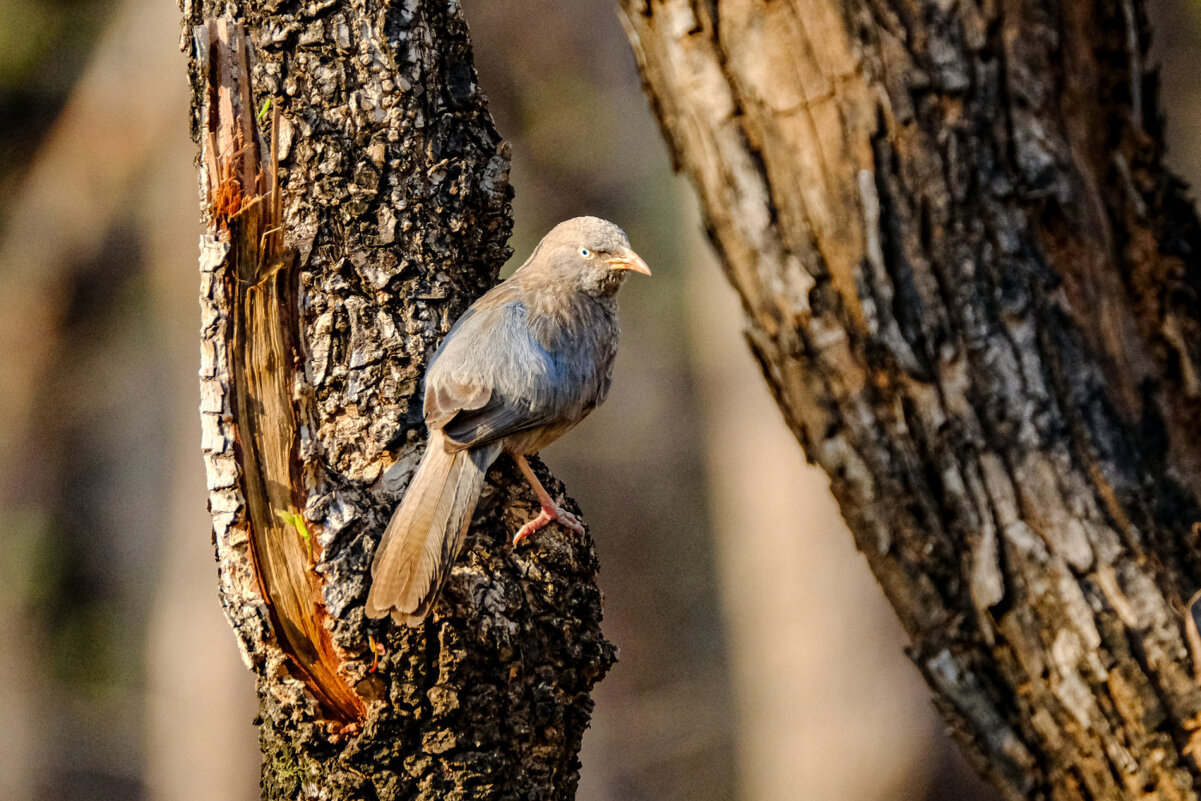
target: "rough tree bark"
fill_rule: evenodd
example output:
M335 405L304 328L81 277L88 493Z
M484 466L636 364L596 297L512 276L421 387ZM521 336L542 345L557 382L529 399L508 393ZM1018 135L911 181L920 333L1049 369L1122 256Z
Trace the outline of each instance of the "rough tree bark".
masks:
M588 693L615 657L599 630L600 602L591 540L548 529L536 547L512 552L508 534L532 509L530 495L510 463L494 473L476 514L467 549L429 620L413 631L367 621L362 613L372 550L420 452L420 375L433 348L459 312L496 279L510 226L507 150L493 128L475 78L466 28L456 2L249 2L236 5L238 19L217 16L229 3L183 1L207 233L202 239L202 421L222 602L259 687L264 798L569 798L578 780L578 747L592 707Z
M854 537L912 638L911 656L935 692L937 703L980 770L1010 798L1196 798L1201 782L1196 756L1201 698L1189 656L1185 607L1201 580L1201 550L1193 524L1201 518L1201 266L1201 229L1180 183L1164 168L1154 75L1145 68L1148 35L1140 2L1078 0L622 0L623 18L676 163L697 185L712 239L746 310L748 340L792 429L810 458L825 469Z

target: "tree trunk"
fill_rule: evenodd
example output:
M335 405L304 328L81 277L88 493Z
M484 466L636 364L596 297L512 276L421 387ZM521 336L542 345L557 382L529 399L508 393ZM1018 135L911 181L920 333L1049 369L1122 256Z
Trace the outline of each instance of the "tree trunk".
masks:
M1193 524L1201 518L1201 268L1201 229L1178 181L1164 169L1154 76L1145 70L1147 32L1140 3L835 0L622 0L623 18L675 161L697 185L712 240L745 306L748 339L782 411L809 458L825 469L857 543L911 636L910 654L936 694L936 702L980 770L1010 798L1195 798L1201 777L1195 758L1201 699L1189 656L1185 606L1199 584L1201 557Z
M425 362L453 319L497 277L510 225L507 150L494 130L475 80L466 28L455 3L321 2L299 8L274 2L243 3L244 20L214 19L219 3L184 1L208 234L202 238L202 422L223 606L259 685L264 798L570 798L578 780L578 747L592 707L587 693L615 658L599 630L600 602L591 540L548 530L538 547L512 552L508 534L533 507L531 495L510 463L486 486L465 551L430 619L412 631L366 620L362 612L372 551L419 455L424 429L418 397Z

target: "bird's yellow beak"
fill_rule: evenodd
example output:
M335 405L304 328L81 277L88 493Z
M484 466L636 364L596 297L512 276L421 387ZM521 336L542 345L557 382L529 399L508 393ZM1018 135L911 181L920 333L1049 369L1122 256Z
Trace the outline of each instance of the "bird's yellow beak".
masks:
M607 260L612 269L625 269L640 273L649 276L651 275L651 270L644 260L630 249L626 248L616 254L614 257Z

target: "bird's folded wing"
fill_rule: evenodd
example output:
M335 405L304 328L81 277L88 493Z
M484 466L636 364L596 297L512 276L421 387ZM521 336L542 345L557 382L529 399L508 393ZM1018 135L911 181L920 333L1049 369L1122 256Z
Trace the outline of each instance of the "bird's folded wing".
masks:
M557 412L556 394L562 390L561 369L555 359L535 337L527 323L527 309L518 298L505 295L493 300L490 292L455 324L436 353L426 376L424 417L431 428L441 427L456 447L470 448L494 442L512 434L536 428L554 420Z
M536 414L524 403L508 400L494 393L486 406L476 410L462 410L443 427L443 431L454 444L447 447L477 447L517 433L540 427L553 421L554 415L548 413Z

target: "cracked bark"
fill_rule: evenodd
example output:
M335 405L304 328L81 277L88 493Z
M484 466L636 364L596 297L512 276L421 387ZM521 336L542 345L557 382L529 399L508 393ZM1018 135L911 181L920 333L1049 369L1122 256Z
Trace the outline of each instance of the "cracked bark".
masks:
M1140 2L845 0L622 0L623 18L675 162L697 186L711 237L745 308L749 343L790 426L810 458L825 469L854 537L911 637L910 655L934 691L937 704L977 768L1009 798L1196 798L1201 780L1196 754L1201 699L1188 652L1184 608L1201 580L1201 551L1194 525L1201 517L1201 265L1201 229L1181 183L1165 169L1154 75L1144 67L1148 35Z
M490 476L459 565L424 627L400 630L362 616L371 556L389 514L416 464L424 434L418 392L426 360L457 314L497 279L510 226L507 150L494 130L475 76L466 28L456 4L425 2L184 2L183 8L207 232L201 240L202 426L222 604L258 681L263 798L570 798L578 781L578 750L591 710L589 691L614 660L614 648L601 636L597 566L590 539L550 529L534 549L510 550L509 534L536 506L514 466L506 462ZM384 646L376 667L374 641Z

